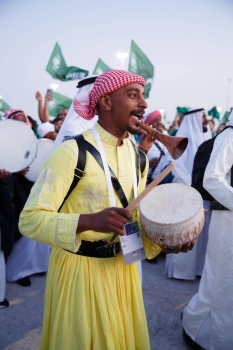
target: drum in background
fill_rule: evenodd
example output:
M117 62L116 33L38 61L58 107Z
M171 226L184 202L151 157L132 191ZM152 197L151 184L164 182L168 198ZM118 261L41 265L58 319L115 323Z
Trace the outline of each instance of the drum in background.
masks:
M35 182L37 179L39 175L40 170L42 166L50 154L54 143L52 140L44 138L38 140L38 149L36 158L34 160L30 166L29 171L24 175L26 179L27 179L32 182Z
M173 183L175 184L168 184L160 185L151 190L145 198L141 200L139 207L140 209L140 216L142 227L147 237L152 241L160 246L164 244L168 246L170 249L174 249L177 245L182 244L182 245L189 241L194 240L198 237L204 226L204 216L203 201L201 195L193 188L187 185Z
M33 161L37 153L37 149L38 145L36 136L29 126L24 123L20 121L12 120L8 120L0 121L0 169L4 169L12 173L20 171L28 167Z

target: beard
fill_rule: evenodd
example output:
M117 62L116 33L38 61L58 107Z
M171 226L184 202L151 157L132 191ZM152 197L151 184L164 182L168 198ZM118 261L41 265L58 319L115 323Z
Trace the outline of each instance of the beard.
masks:
M135 128L134 128L130 126L128 126L127 129L128 132L134 135L139 134L139 135L143 133L141 132L140 134L140 127L136 127L135 125Z
M203 133L206 133L208 130L207 126L203 125Z

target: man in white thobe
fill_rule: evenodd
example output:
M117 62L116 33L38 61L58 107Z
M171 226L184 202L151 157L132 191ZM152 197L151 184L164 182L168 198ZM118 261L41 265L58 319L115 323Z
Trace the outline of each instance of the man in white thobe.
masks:
M188 145L182 156L178 160L169 159L177 165L172 172L174 176L173 183L179 183L191 186L191 182L193 163L196 152L200 144L212 137L208 127L208 122L205 110L201 108L202 109L192 109L185 113L183 119L176 136L188 137ZM169 278L175 278L189 280L194 280L197 275L201 276L203 268L208 236L208 219L209 211L206 211L205 218L206 223L194 246L193 250L182 256L173 254L166 255L166 260L165 269Z
M229 210L213 210L212 213L209 231L209 237L204 268L198 292L193 297L183 311L183 317L182 322L186 338L190 342L198 349L217 350L228 350L233 349L233 276L232 270L233 264L233 190L231 183L231 171L233 164L233 128L230 127L225 130L216 138L209 162L206 169L203 184L205 189L220 203ZM233 111L229 117L228 126L233 126Z

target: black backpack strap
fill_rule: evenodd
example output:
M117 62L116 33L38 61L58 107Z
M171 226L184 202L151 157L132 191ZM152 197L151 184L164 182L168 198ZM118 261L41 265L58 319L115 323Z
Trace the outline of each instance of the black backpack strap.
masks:
M74 139L77 143L79 149L79 153L76 168L75 168L73 181L58 211L59 212L64 204L68 197L81 179L83 175L84 170L86 161L86 151L88 151L96 160L102 169L104 170L102 159L100 154L93 145L92 145L87 141L84 138L82 134L80 134L68 139ZM109 167L111 178L112 184L124 208L128 206L128 201L120 184L117 178L111 168Z
M120 184L117 178L111 168L109 166L109 169L111 177L112 184L124 208L128 206L128 201ZM86 145L86 149L96 160L100 167L104 170L104 168L101 156L100 154L94 146L87 141L85 139Z
M75 139L78 145L79 151L77 163L76 167L74 170L74 177L69 189L63 201L58 210L58 212L60 211L67 198L68 198L71 193L81 179L83 175L84 170L86 161L86 145L85 140L82 134L75 136Z
M146 159L147 159L146 155L143 151L139 150L137 146L136 146L132 140L130 140L134 147L136 152L136 165L137 181L137 185L139 181L139 168L141 175L144 171L146 166Z
M86 161L86 151L93 155L96 160L102 169L104 169L101 156L94 146L84 139L83 135L80 134L68 139L74 139L77 143L79 149L79 153L76 167L74 171L74 177L69 189L63 201L58 210L58 213L73 190L81 179L83 175ZM120 184L117 178L111 168L109 167L111 178L112 184L124 208L128 206L128 201ZM146 157L145 153L137 149L134 143L132 142L136 150L137 156L136 160L137 174L137 184L138 182L138 174L140 169L141 174L144 172L146 164Z
M146 159L147 159L146 155L143 151L139 150L138 151L140 159L139 160L140 165L140 169L141 175L144 171L146 166Z

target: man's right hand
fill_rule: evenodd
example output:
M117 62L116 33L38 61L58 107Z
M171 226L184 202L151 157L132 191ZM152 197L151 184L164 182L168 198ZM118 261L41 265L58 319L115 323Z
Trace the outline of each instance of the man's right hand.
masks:
M101 211L97 213L91 214L81 214L79 220L79 221L76 233L80 233L89 230L94 230L92 231L107 233L111 232L115 233L119 235L124 235L124 225L130 220L131 216L130 211L124 208L120 208L112 207L113 208L108 208Z
M7 171L4 169L0 169L0 179L4 179L10 176L11 176L11 172Z
M36 96L35 96L38 102L41 103L42 103L42 97L41 93L37 91L36 94Z

